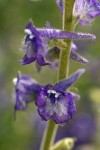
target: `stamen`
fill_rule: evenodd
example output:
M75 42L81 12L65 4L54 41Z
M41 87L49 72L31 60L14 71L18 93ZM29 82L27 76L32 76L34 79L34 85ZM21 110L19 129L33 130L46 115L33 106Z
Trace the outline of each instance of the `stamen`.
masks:
M25 29L24 32L30 35L32 35L32 33L30 29Z
M28 37L31 39L33 39L34 36L32 34Z
M52 90L48 90L47 93L49 94L53 93L51 94L56 94L56 91Z
M59 95L60 94L53 90L48 90L47 93L50 94L55 94L55 98L57 98Z

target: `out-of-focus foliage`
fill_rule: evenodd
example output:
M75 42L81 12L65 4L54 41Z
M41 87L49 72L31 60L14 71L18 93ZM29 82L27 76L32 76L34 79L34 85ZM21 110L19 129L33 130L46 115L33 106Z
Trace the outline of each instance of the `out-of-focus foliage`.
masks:
M62 24L61 15L55 3L55 0L39 0L35 1L29 0L0 0L0 150L33 150L37 142L38 138L36 131L37 131L37 127L35 121L35 116L36 110L33 104L31 104L26 112L17 112L16 116L14 116L14 100L12 94L13 88L12 81L13 77L17 76L17 71L20 70L25 74L30 74L40 82L44 84L50 82L56 82L57 72L47 67L43 68L40 74L37 73L34 63L29 65L24 66L20 66L18 62L23 56L23 52L20 51L21 43L23 39L24 35L24 29L27 22L29 18L32 18L34 23L38 27L44 27L47 20L56 28L61 28ZM100 30L99 32L100 24L100 16L93 22L92 26L84 27L77 27L77 30L91 33L96 34L97 38L96 42L82 41L77 41L76 43L79 48L79 53L86 57L90 61L87 66L81 65L83 64L76 63L71 60L71 66L70 72L74 72L78 68L85 67L87 71L75 86L79 89L78 91L74 89L74 91L79 92L81 96L81 101L76 101L77 107L77 112L76 116L79 112L89 112L94 118L96 120L97 130L96 134L95 134L92 142L87 145L81 147L86 150L91 148L94 149L99 150L100 144L99 146L100 140L100 135L97 134L100 123L99 117L100 111L96 110L100 108L95 104L100 101L99 94L98 90L100 89Z

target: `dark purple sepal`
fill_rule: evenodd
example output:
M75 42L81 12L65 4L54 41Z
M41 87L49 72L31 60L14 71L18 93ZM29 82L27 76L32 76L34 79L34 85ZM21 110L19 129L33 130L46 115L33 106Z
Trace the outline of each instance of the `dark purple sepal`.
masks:
M67 79L63 80L58 83L55 84L53 89L57 91L63 91L61 92L65 91L76 82L81 75L85 72L85 69L80 69L77 71Z
M51 29L45 28L37 28L37 30L39 34L40 37L42 37L54 39L69 39L78 40L76 39L80 40L79 39L95 40L96 39L95 35L87 33L70 32L56 29L53 29L49 28Z
M45 60L42 54L38 54L36 59L37 63L41 66L50 65L50 63Z
M88 60L82 56L78 54L78 53L73 50L71 50L70 57L72 59L75 61L85 64L89 63L88 62Z
M35 61L36 59L36 57L27 57L27 55L25 55L22 60L19 60L20 64L23 65L29 64Z

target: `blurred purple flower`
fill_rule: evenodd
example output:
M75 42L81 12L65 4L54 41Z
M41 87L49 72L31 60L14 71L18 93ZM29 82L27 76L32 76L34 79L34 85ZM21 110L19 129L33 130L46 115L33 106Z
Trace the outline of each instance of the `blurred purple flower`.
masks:
M73 12L74 16L74 17L78 18L79 22L79 24L83 26L86 25L90 25L91 23L95 18L95 17L100 15L100 2L99 4L98 0L76 0L75 3Z
M15 87L15 96L14 94L15 98L15 111L20 110L25 110L27 105L27 103L29 103L33 101L36 97L36 96L38 93L41 87L38 83L37 85L37 82L29 76L27 75L23 75L19 73L17 78L14 78L13 80Z
M86 25L90 25L91 23L95 18L95 17L100 15L100 2L99 4L98 0L75 0L75 2L73 12L73 16L78 19L78 23L82 26ZM63 13L63 0L56 0L56 2L61 12Z
M74 114L76 111L76 107L74 101L74 96L70 92L66 92L67 89L75 83L80 76L80 75L84 73L85 70L84 69L80 69L71 76L67 79L63 80L58 83L57 83L54 85L49 84L41 88L41 90L38 95L36 99L35 104L36 104L38 108L38 112L41 117L45 120L47 121L48 120L51 118L58 124L64 123L70 119L71 119Z
M63 127L59 127L59 129L57 133L56 140L57 141L63 138L68 137L75 137L77 140L75 144L75 147L82 144L86 144L92 141L94 135L96 131L96 124L95 120L92 115L91 115L88 113L80 113L76 116L77 117L73 119L73 122L68 125L67 125L62 128Z

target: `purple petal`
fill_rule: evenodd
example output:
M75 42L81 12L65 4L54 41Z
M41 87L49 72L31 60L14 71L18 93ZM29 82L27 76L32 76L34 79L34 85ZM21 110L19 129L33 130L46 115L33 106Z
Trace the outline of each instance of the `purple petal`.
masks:
M46 121L50 119L51 117L50 113L46 111L45 107L43 108L38 108L38 112L42 119Z
M70 57L72 59L75 61L85 64L88 63L88 60L74 51L75 50L71 50Z
M58 91L62 91L63 92L67 90L65 89L67 89L75 83L78 79L85 71L85 69L80 69L77 71L67 79L63 80L58 83L55 84L54 89L54 90Z
M42 89L41 89L40 93L39 93L35 102L36 106L38 106L40 108L44 107L46 104L46 99L47 99L45 91Z
M61 30L55 29L47 29L49 28L39 29L38 27L37 31L38 31L40 36L42 37L54 39L75 39L73 40L82 39L87 39L94 40L97 38L93 35L88 33L84 34L86 33L83 33L69 32Z
M70 119L71 119L73 114L76 112L76 108L73 97L71 94L72 93L68 93L62 98L64 99L59 100L58 105L57 103L57 108L54 110L56 110L53 115L52 117L57 124L64 123L65 123Z
M43 119L47 121L49 118L50 120L51 115L49 111L47 109L47 97L44 89L41 89L41 90L36 99L35 103L38 108L38 112L39 114Z
M45 60L42 54L38 54L36 59L38 64L41 66L49 65L50 63L45 61Z
M30 63L35 61L36 59L36 57L27 57L27 55L25 55L22 60L19 60L20 64L23 65L30 64Z

